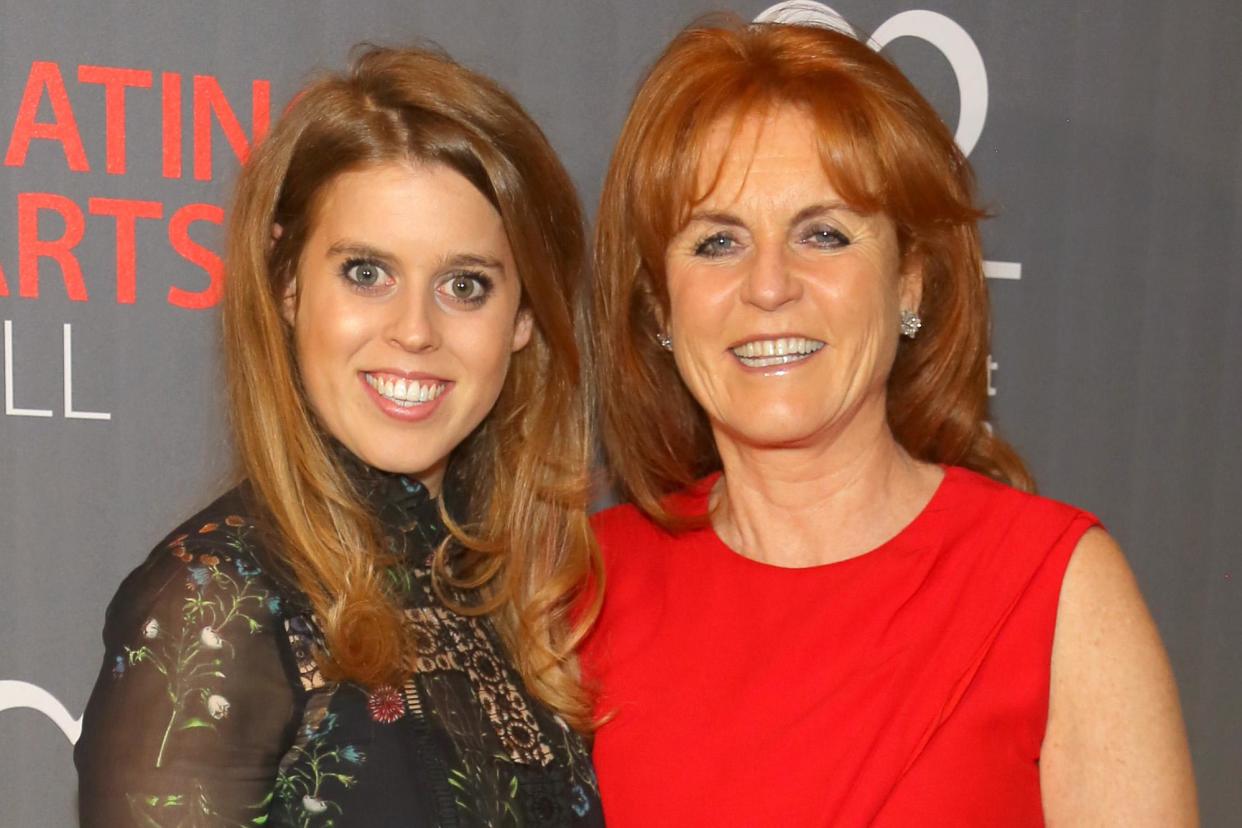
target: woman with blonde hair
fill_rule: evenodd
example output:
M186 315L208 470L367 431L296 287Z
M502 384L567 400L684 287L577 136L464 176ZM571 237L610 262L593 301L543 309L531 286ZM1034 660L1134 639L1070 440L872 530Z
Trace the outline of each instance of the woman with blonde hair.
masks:
M125 581L107 612L104 665L87 709L77 752L82 825L601 825L593 772L577 730L590 720L572 652L593 613L579 601L580 585L595 576L597 556L585 518L588 448L573 321L583 247L580 211L572 184L538 127L500 86L433 51L371 48L359 55L348 73L322 77L305 88L242 170L229 227L223 328L233 426L244 482L171 533Z
M594 753L606 815L613 826L830 825L1183 825L1195 822L1193 779L1172 676L1156 631L1119 549L1091 515L1036 495L1024 463L987 423L988 309L970 167L936 113L897 69L865 44L831 29L721 19L695 24L677 36L646 75L628 115L603 190L595 250L597 355L607 458L629 503L596 517L609 582L601 615L584 654L587 675L601 691Z

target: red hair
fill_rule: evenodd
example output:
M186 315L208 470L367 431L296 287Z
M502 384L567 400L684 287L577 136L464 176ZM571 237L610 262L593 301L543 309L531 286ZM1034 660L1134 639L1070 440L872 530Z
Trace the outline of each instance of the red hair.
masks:
M1032 479L1018 456L987 424L987 374L989 311L977 222L985 214L975 205L973 171L936 112L893 64L860 41L829 28L747 22L730 15L699 21L679 34L650 69L635 98L615 150L603 190L595 240L595 347L602 408L601 431L610 466L625 496L667 527L675 522L660 504L664 496L721 467L708 421L679 378L674 363L656 344L658 310L668 311L664 250L703 193L695 191L701 155L709 130L722 121L738 126L749 113L789 104L807 113L817 125L816 137L824 170L841 196L857 210L883 213L895 223L903 263L918 262L923 276L920 336L901 343L888 383L888 420L894 436L909 454L924 461L961 465L1023 489L1033 489Z

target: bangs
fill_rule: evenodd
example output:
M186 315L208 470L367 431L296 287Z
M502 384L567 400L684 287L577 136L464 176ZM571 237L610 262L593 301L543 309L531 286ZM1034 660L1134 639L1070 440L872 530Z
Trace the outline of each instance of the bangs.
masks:
M877 136L881 130L869 109L866 95L851 80L837 76L776 91L745 77L732 84L714 84L706 88L681 90L696 103L683 109L672 101L665 112L683 116L676 122L653 124L652 137L667 161L646 185L644 195L634 203L643 206L642 214L633 216L644 258L650 267L661 260L667 243L684 227L694 209L715 192L727 160L756 153L761 133L745 146L741 133L750 118L761 118L776 109L787 106L805 113L814 124L814 138L823 171L845 204L862 213L884 212L892 215L891 188L883 185L892 179ZM713 132L723 128L729 131L724 150L714 162L715 169L705 169L705 148L713 143Z

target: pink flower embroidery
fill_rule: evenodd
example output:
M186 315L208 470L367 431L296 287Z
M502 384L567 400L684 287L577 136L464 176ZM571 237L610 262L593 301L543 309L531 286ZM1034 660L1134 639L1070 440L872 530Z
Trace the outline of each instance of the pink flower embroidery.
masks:
M375 689L368 698L368 708L371 716L375 721L386 724L394 722L401 718L405 713L403 700L398 690L388 685L384 685Z

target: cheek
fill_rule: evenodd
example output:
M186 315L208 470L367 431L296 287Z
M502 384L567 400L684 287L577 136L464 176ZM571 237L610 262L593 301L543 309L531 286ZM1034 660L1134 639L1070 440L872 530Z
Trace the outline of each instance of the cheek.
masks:
M306 374L326 370L348 359L370 335L371 326L365 315L352 313L347 309L339 308L331 312L299 313L295 327L295 338L301 368Z
M328 416L328 409L349 392L350 384L355 378L352 373L353 360L376 335L378 324L374 308L360 307L346 299L304 293L294 321L294 341L297 364L311 406L322 416Z
M453 348L459 361L472 380L489 386L502 384L512 355L517 329L515 320L503 308L494 313L487 309L480 313L454 320L446 341L451 337Z
M675 274L670 272L668 280L669 306L669 318L665 326L670 333L684 342L701 339L718 333L736 302L733 289L726 280L724 273Z

